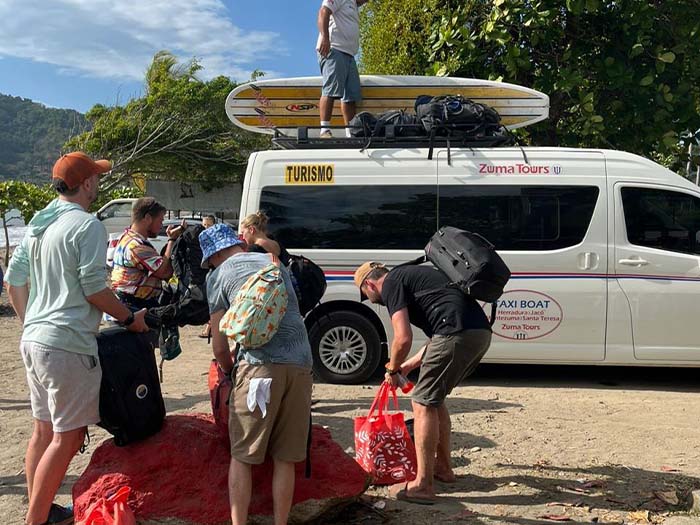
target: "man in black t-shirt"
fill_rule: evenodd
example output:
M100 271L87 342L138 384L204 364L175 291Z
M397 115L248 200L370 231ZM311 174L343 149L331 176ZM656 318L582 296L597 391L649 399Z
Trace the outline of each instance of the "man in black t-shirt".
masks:
M488 349L491 339L490 325L483 311L476 301L454 288L448 288L449 279L433 266L400 266L390 271L380 262L366 262L355 271L354 280L360 291L362 300L369 299L372 303L385 305L390 313L394 336L390 349L390 358L386 366L385 380L395 388L398 384L398 377L420 366L419 377L412 394L415 442L417 455L417 477L413 482L396 484L390 488L390 493L398 499L416 503L433 504L436 499L433 483L434 479L449 483L457 481L451 465L450 435L451 431L450 416L445 404L446 397L478 364ZM407 360L413 341L412 324L422 330L430 340L416 355Z

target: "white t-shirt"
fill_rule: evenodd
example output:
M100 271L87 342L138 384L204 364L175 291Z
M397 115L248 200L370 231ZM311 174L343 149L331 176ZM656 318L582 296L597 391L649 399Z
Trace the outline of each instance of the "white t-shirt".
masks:
M359 11L356 0L322 0L322 6L328 8L332 13L329 24L329 31L331 47L343 52L355 56L359 50ZM319 33L316 49L318 50L320 46L322 37Z

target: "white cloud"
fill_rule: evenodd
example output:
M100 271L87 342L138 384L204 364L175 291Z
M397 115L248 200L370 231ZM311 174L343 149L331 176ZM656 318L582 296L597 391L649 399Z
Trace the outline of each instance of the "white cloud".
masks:
M262 56L284 55L278 34L264 31L244 31L234 25L222 0L0 0L0 58L4 55L32 60L57 66L64 72L102 78L141 80L155 52L164 49L184 58L197 57L205 68L200 74L206 78L223 74L239 81L247 81L252 70L260 67L255 58Z

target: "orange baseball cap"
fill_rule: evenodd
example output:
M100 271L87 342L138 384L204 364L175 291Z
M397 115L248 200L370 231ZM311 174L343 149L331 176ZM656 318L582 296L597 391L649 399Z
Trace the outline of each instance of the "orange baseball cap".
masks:
M62 156L55 162L52 172L52 178L63 180L70 189L75 189L86 180L92 176L110 171L112 167L112 163L107 160L99 160L95 161L86 154L82 152L73 152Z

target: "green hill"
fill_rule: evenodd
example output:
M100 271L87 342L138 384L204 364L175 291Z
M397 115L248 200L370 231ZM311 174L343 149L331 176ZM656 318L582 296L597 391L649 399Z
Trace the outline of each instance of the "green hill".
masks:
M0 180L14 179L35 182L48 182L52 165L59 154L62 146L68 138L82 131L88 126L84 116L75 110L50 108L27 99L0 94Z

